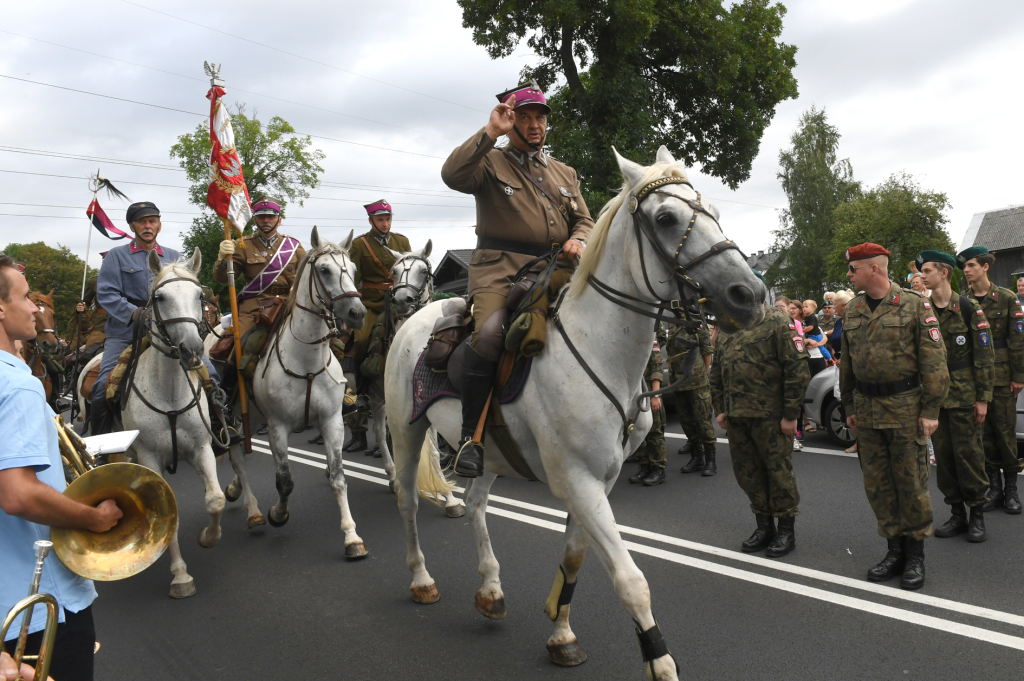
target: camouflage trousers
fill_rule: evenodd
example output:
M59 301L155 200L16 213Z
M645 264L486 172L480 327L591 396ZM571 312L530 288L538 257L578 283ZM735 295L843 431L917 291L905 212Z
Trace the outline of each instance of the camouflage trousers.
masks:
M993 400L989 403L988 412L984 425L984 434L983 438L986 464L1007 471L1019 473L1024 469L1022 462L1018 459L1016 433L1016 402L1008 386L996 386L993 391Z
M887 539L905 535L920 541L933 534L933 521L931 499L928 485L929 471L927 441L918 431L918 423L898 428L875 429L862 427L857 429L858 453L864 478L866 495L878 522L878 533Z
M798 516L799 497L792 461L793 438L782 433L779 419L727 417L727 433L733 470L738 483L750 500L752 511L756 514L785 518Z
M653 423L650 430L638 449L636 453L638 462L643 465L648 465L663 469L667 466L666 448L664 432L666 422L664 404L660 410L652 410Z
M713 413L710 387L705 386L697 389L678 391L675 395L676 410L681 428L686 436L688 442L700 444L712 444L716 442L716 438L712 422Z
M984 466L985 456L982 441L983 426L975 425L974 408L940 409L938 430L932 436L936 460L937 485L944 495L944 502L948 505L965 503L970 507L982 506L986 501L989 482Z

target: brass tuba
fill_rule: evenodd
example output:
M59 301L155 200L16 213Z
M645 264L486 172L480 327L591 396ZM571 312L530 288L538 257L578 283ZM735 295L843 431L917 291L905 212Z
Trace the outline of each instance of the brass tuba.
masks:
M123 515L115 527L103 534L79 529L51 528L51 539L55 553L69 570L83 577L98 581L115 581L135 575L153 564L168 547L177 530L178 514L175 496L170 486L159 474L141 465L121 462L97 466L85 443L59 414L55 419L63 463L69 484L64 495L81 503L93 506L106 499L115 500Z

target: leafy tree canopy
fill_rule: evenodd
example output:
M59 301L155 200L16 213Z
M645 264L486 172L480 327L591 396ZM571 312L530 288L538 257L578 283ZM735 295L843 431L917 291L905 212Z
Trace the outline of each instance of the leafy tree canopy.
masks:
M788 198L789 207L781 212L779 229L774 232L775 240L773 249L779 253L777 263L765 273L768 283L792 296L821 300L825 290L844 283L845 279L841 271L837 276L828 269L827 259L835 244L836 208L860 196L860 184L854 180L850 159L838 159L839 130L828 122L826 110L813 107L800 117L797 129L792 136L790 148L780 151L778 177Z
M32 291L47 294L53 289L55 312L55 327L58 331L58 335L62 334L75 312L74 308L80 300L82 282L85 263L67 247L59 244L57 248L53 248L42 242L24 244L10 244L2 251L20 264L25 266L25 276ZM97 270L90 268L89 277L98 274Z
M610 147L638 161L652 160L658 146L665 143L676 157L690 165L700 162L705 172L720 178L734 188L748 177L764 131L781 101L798 96L794 74L796 48L780 41L785 6L766 0L739 0L726 9L720 0L457 0L463 11L463 25L473 30L474 41L486 48L492 59L512 55L522 40L542 59L537 67L523 69L522 78L534 77L546 91L562 77L565 81L551 92L550 143L554 154L577 170L588 202L596 208L615 194L622 181Z

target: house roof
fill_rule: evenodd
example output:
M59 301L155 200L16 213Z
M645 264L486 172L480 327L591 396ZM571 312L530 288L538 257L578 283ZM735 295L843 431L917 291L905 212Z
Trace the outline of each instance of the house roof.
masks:
M747 257L747 263L751 268L763 273L772 266L779 257L779 253L776 251L764 252L766 251L760 251Z
M457 261L462 266L468 269L473 250L474 249L456 249L447 251L445 256L442 260L442 262L446 259L451 258ZM438 267L442 266L440 262Z
M987 247L991 251L996 252L1009 249L1024 248L1024 205L974 214L963 243L961 249L978 245Z

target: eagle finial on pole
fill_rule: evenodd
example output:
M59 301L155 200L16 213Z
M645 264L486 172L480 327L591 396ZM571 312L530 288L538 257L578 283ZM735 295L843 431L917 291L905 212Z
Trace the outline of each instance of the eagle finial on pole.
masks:
M204 70L207 76L209 76L211 80L211 87L223 87L227 84L220 77L220 69L223 64L219 65L215 63L212 64L208 62L204 61Z

